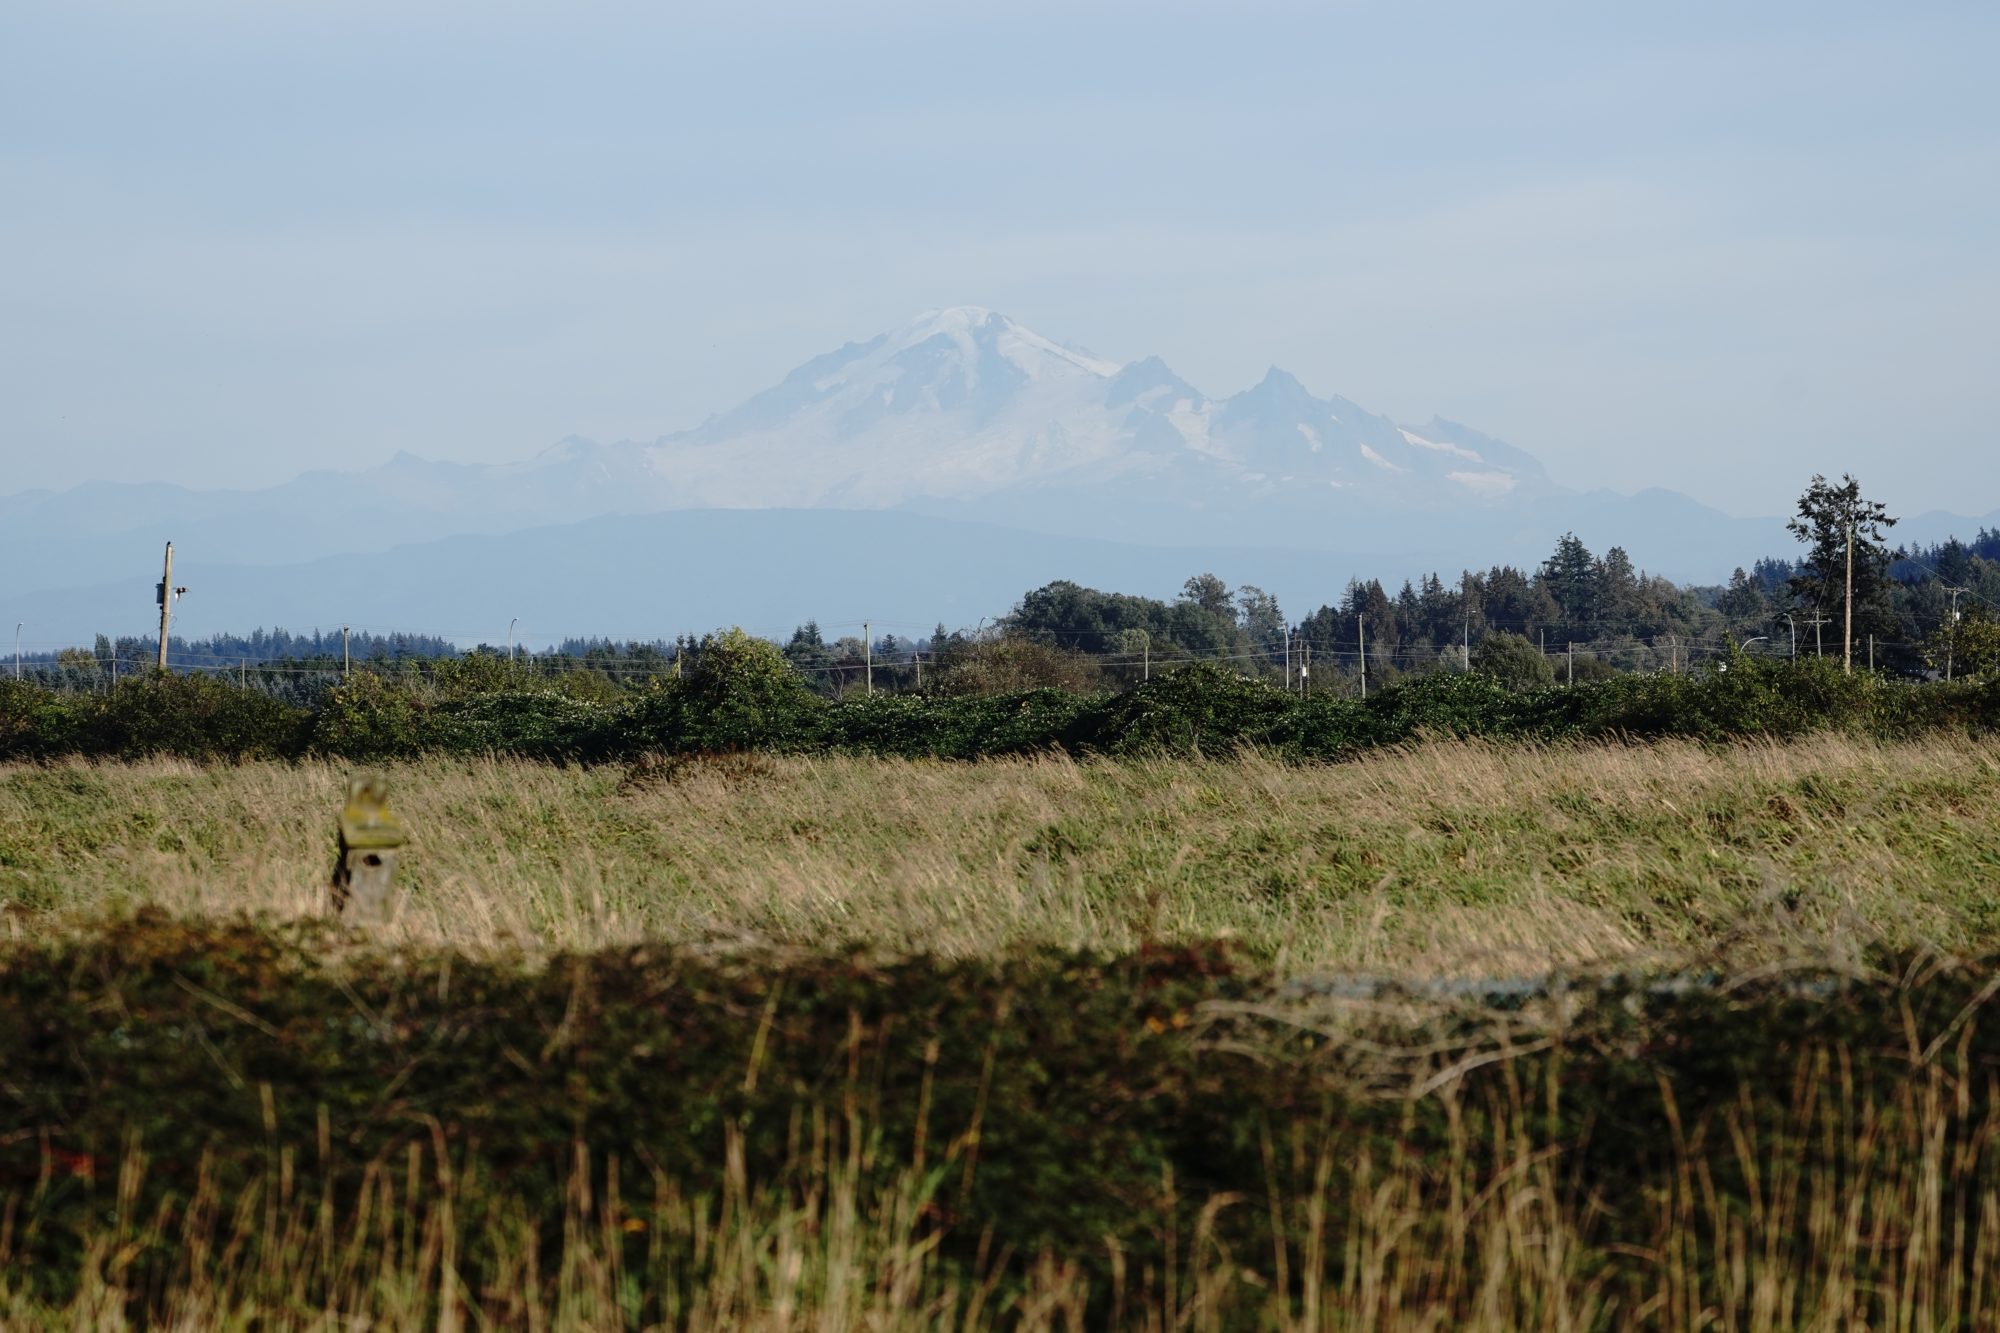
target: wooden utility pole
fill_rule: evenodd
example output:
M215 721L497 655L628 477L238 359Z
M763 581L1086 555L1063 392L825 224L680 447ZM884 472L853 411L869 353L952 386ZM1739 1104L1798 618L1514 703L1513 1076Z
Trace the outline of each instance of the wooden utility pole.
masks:
M1367 695L1367 666L1365 650L1365 615L1357 611L1357 634L1359 653L1360 683L1360 697L1365 700Z
M913 650L913 663L915 670L915 686L919 693L922 689L921 660L921 652Z
M1952 682L1955 651L1955 644L1959 614L1957 610L1957 598L1969 589L1947 585L1944 590L1950 597L1950 606L1947 623L1947 664L1946 679L1947 683Z
M1310 676L1311 644L1309 640L1304 640L1302 644L1302 658L1300 670L1300 686L1302 695L1310 695Z
M1843 671L1851 675L1852 665L1852 627L1853 570L1854 522L1850 517L1846 531L1844 637Z
M864 621L864 663L866 686L866 693L872 696L872 654L871 629L870 622Z
M158 669L165 673L168 665L168 648L172 603L178 596L185 593L186 588L173 586L172 577L173 545L169 541L165 547L162 579L157 586L156 594L160 609L160 618L158 652Z
M1574 686L1574 646L1573 641L1568 641L1567 650L1567 666L1566 685Z
M1822 628L1824 624L1828 623L1829 619L1816 611L1814 617L1808 623L1813 628L1815 637L1815 657L1823 657L1823 645Z
M343 670L342 675L343 683L347 682L350 670L349 639L349 626L343 625L341 630L343 649Z
M1461 597L1463 616L1461 666L1462 672L1469 672L1469 616L1470 612L1469 573L1462 575Z
M1290 630L1288 624L1284 629L1284 688L1288 693L1292 687L1292 650Z

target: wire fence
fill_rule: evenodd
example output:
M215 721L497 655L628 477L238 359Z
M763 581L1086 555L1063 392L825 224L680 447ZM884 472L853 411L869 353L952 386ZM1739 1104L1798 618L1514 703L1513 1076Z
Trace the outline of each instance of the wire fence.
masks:
M1295 688L1357 685L1365 650L1311 634L1294 634L1288 642L1235 650L1192 647L1166 640L1131 648L1130 632L1007 635L993 630L977 638L963 637L941 650L920 639L873 658L791 662L797 672L839 693L872 676L882 690L915 689L918 676L952 665L979 667L1004 643L1028 642L1083 655L1087 664L1122 680L1197 662L1236 667L1243 675L1281 679ZM469 656L375 656L339 661L264 660L169 645L168 668L176 674L209 676L272 695L306 703L363 671L419 682L464 671ZM1751 636L1747 644L1727 635L1642 637L1624 634L1537 644L1558 681L1572 662L1610 663L1622 670L1689 670L1742 650L1759 656L1812 655L1811 647L1796 651L1770 634ZM652 651L631 657L521 650L499 660L528 681L585 673L623 687L672 677L685 669L677 652ZM53 660L47 653L18 659L11 675L63 693L103 692L158 669L157 650ZM1456 643L1367 646L1365 658L1370 678L1469 668L1478 644ZM1092 652L1092 641L1117 649Z

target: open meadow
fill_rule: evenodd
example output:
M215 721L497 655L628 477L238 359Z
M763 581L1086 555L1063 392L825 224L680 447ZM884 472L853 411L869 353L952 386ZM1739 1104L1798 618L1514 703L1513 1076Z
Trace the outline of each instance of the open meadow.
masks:
M413 831L390 940L471 950L578 951L639 941L865 947L879 954L975 958L1025 944L1122 953L1144 944L1228 938L1240 954L1281 974L1368 971L1393 975L1526 976L1563 968L1683 962L1719 950L1741 963L1882 944L1974 953L2000 945L2000 747L1960 737L1885 743L1826 733L1794 742L1587 744L1440 742L1403 747L1340 765L1299 765L1251 755L1224 761L1031 757L969 764L835 756L667 757L590 768L508 760L422 760L386 766L393 804ZM322 915L347 764L74 761L0 769L0 917L17 939L151 905L180 916Z
M1228 760L1015 758L966 763L845 756L654 757L597 766L432 758L387 765L392 802L411 829L395 919L366 933L324 919L344 763L62 760L0 767L0 1320L10 1327L1403 1328L1985 1327L2000 1304L2000 1033L1985 956L2000 952L2000 748L1964 736L1888 742L1827 733L1787 742L1424 742L1323 766L1248 753Z

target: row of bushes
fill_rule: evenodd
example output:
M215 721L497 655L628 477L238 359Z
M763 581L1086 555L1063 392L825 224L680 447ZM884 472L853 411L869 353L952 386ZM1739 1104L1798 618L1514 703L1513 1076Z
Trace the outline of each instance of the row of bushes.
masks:
M297 707L212 677L155 677L129 682L106 694L67 696L24 683L0 682L0 759L165 754L199 759L290 758L314 754L359 760L450 754L504 753L558 761L614 761L647 752L836 751L965 759L1059 748L1074 753L1213 755L1254 744L1300 759L1331 759L1426 734L1538 738L1790 736L1829 727L1894 737L1943 728L1989 730L2000 726L2000 680L1946 685L1842 671L1833 660L1778 661L1742 657L1689 674L1626 675L1517 693L1489 675L1444 673L1407 681L1362 698L1288 693L1210 664L1191 664L1113 696L1041 689L987 697L887 694L829 703L813 694L771 646L737 634L710 639L689 674L625 701L580 698L559 688L440 691L360 673L312 709Z
M1724 1221L1758 1205L1760 1170L1800 1188L1864 1191L1893 1150L1936 1166L1927 1201L1946 1218L1975 1217L2000 1180L1992 1123L2000 1025L1976 1020L1992 968L1937 969L1881 958L1870 981L1766 978L1723 990L1602 981L1572 993L1562 1022L1531 1040L1516 1017L1377 1008L1344 1040L1287 1021L1269 982L1212 946L1108 959L1044 952L983 961L728 957L638 947L529 965L505 960L358 952L318 928L180 924L153 918L0 951L0 1200L14 1280L60 1301L110 1219L149 1218L204 1194L226 1222L257 1189L344 1217L372 1174L480 1181L492 1195L455 1204L471 1240L455 1258L466 1291L491 1290L493 1258L478 1246L479 1210L506 1202L556 1246L585 1162L589 1197L642 1212L665 1180L685 1199L717 1198L733 1180L782 1189L829 1125L864 1131L850 1161L871 1193L914 1160L943 1164L926 1218L944 1263L1024 1266L1045 1251L1090 1269L1095 1299L1115 1300L1122 1274L1171 1266L1173 1238L1211 1232L1222 1251L1264 1267L1282 1240L1337 1282L1361 1256L1354 1232L1385 1167L1414 1162L1440 1200L1407 1220L1479 1273L1478 1234L1451 1234L1442 1201L1541 1170L1593 1234L1601 1299L1642 1307L1677 1190L1696 1178L1722 1217L1686 1231L1681 1259L1697 1277L1738 1259ZM122 1287L138 1301L163 1288L185 1239L174 1226L149 1240L123 1241ZM1756 1244L1780 1264L1814 1260L1813 1216L1771 1205ZM1321 1243L1304 1244L1313 1196L1330 1203ZM628 1226L635 1272L662 1239ZM1885 1241L1871 1261L1892 1272L1904 1246ZM138 1153L146 1169L121 1181L120 1163ZM1870 1212L1865 1230L1906 1225Z

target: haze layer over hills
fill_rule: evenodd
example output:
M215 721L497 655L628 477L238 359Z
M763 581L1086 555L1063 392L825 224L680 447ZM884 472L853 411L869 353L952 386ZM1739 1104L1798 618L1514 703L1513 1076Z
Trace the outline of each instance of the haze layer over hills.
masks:
M1447 420L1403 426L1340 396L1319 397L1281 368L1233 396L1209 397L1154 356L1122 364L1057 341L990 310L954 306L815 358L735 408L649 443L567 439L521 464L433 463L406 453L366 472L314 472L265 491L211 491L106 482L0 499L1 610L68 637L143 624L161 544L174 539L222 629L365 617L339 589L340 561L289 574L281 567L363 553L368 583L394 583L398 628L453 631L472 598L496 616L511 595L565 599L548 581L550 551L563 552L563 579L594 585L571 609L631 606L665 633L714 623L780 624L830 612L803 600L797 569L818 539L924 550L922 577L899 559L860 560L844 585L858 610L921 622L976 612L964 596L940 597L955 582L985 598L1057 577L1121 579L1128 590L1164 594L1202 567L1267 586L1300 610L1335 599L1350 576L1386 578L1539 560L1567 530L1597 549L1622 545L1640 565L1678 578L1710 580L1788 545L1777 520L1735 519L1663 488L1628 496L1565 490L1528 452ZM471 549L451 538L527 533L534 536ZM554 634L610 629L535 615ZM831 527L795 511L850 511ZM614 525L594 521L611 514L653 517ZM676 525L675 512L722 511ZM933 520L914 528L887 511ZM1050 568L1058 550L1076 567Z

